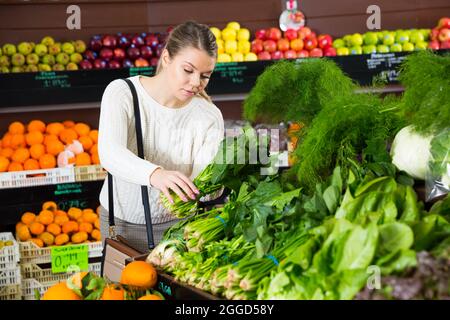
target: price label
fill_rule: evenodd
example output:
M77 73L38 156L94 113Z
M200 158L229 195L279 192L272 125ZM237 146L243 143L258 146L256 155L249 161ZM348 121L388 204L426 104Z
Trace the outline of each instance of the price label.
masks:
M88 246L84 244L80 245L76 245L60 246L51 247L51 263L52 273L65 273L69 271L77 270L82 271L88 271Z

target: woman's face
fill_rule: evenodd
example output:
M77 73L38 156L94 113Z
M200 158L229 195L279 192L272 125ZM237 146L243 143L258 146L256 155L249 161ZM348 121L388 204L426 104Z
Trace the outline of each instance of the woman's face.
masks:
M191 99L193 96L204 90L208 83L215 66L215 58L208 55L204 50L201 50L191 47L180 50L181 51L171 59L167 50L164 50L163 55L163 67L167 74L170 80L168 83L169 88L175 97L181 102Z

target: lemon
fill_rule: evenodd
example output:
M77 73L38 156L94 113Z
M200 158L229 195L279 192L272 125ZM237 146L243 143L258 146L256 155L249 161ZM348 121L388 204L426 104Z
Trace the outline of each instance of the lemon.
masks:
M224 41L231 40L236 40L236 30L231 28L226 28L222 30L222 38Z
M231 56L225 53L222 53L218 55L217 62L220 63L231 62Z
M239 30L238 29L237 36L238 41L249 41L250 37L250 31L248 29L244 28L243 28Z
M249 53L251 48L251 45L249 41L239 41L238 44L238 52L245 54Z
M220 39L216 40L216 41L218 49L218 53L221 54L219 53L223 53L225 52L224 49L224 41L221 39Z
M237 31L240 29L240 24L237 22L231 21L233 22L229 22L227 25L227 28L229 28L233 29Z
M238 48L237 41L233 40L227 40L229 41L225 41L225 46L224 48L226 53L231 54L232 54L238 51Z
M216 37L216 41L217 40L221 39L221 32L218 28L214 27L211 27L210 30L214 35Z
M252 52L250 52L246 54L244 58L244 61L257 61L258 59L256 54Z
M243 54L239 52L236 52L231 55L231 58L234 63L235 62L243 62L244 60L244 56Z

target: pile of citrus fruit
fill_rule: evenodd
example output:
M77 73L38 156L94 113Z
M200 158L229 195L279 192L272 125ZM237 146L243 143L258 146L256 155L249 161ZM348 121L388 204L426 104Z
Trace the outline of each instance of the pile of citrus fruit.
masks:
M0 145L0 172L46 169L58 167L91 165L92 164L99 164L98 149L97 145L98 141L98 130L91 130L90 126L84 123L76 123L70 120L62 122L55 122L47 124L39 120L32 120L26 125L18 121L11 123L8 128L8 132L3 135Z
M100 277L94 273L90 272L83 272L77 273L67 279L67 281L59 282L48 289L41 298L41 300L164 300L163 295L154 289L157 282L157 271L152 265L144 261L133 261L126 266L122 271L120 283L112 283L107 279Z
M25 212L21 217L21 221L16 224L16 232L17 238L21 241L31 241L40 247L57 246L99 241L101 240L99 213L99 206L94 213L94 209L81 209L73 207L66 212L59 209L56 203L52 201L47 201L42 206L42 210L37 214L30 212Z

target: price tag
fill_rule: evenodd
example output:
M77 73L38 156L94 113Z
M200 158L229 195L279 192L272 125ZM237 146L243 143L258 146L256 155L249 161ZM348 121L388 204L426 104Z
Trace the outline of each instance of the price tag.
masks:
M75 245L59 246L51 247L51 263L52 273L65 273L69 271L74 271L74 269L81 271L88 271L88 246L84 244L80 245Z

